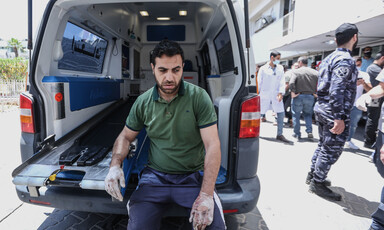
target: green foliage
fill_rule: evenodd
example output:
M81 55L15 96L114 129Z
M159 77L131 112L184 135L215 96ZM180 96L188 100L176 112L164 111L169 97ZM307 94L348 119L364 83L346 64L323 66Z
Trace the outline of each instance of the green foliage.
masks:
M22 58L17 58L13 59L0 59L0 79L9 80L21 80L25 78L27 74L28 68L28 61Z
M19 49L23 49L21 41L17 40L19 39L11 38L8 42L8 47L6 48L13 48L11 49L15 52L15 56L18 57L18 51Z

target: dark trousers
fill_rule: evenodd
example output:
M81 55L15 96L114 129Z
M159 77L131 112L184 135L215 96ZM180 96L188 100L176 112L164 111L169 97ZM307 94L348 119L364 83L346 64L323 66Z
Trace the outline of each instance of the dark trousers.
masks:
M184 174L180 175L176 174L168 174L156 171L156 170L145 168L142 173L138 187L132 194L127 206L129 218L127 229L130 230L153 230L160 229L161 220L165 211L173 205L178 205L184 208L189 215L193 204L200 192L202 177L198 172L190 174ZM225 230L225 225L222 208L222 207L219 199L215 192L214 197L214 213L213 222L205 229L210 230Z
M289 123L290 120L292 120L291 103L291 95L289 94L283 97L284 109L285 113L285 117L287 117Z
M378 124L379 116L380 118L381 107L383 100L380 99L378 107L372 107L368 106L367 109L367 120L365 128L365 132L364 139L365 144L369 145L373 145L376 141Z
M384 186L381 193L381 198L380 203L378 208L372 215L372 224L370 229L377 230L384 230ZM382 148L384 141L384 136L383 134L380 130L379 132L376 145L375 150L374 158L373 159L378 171L380 175L384 178L384 166L380 159L380 149Z
M319 137L320 137L317 148L315 151L311 161L312 161L311 170L314 176L314 180L317 182L323 182L326 178L329 171L331 167L339 158L343 150L344 145L348 136L349 130L349 119L345 120L345 129L341 134L337 135L330 132L330 130L334 125L333 121L328 118L325 118L322 114L315 112L318 123Z

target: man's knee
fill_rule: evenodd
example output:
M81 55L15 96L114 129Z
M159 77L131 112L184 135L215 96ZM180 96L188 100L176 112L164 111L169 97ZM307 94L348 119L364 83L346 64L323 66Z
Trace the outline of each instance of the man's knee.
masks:
M129 217L127 229L130 230L155 230L160 228L161 220L163 215L163 211L166 207L166 205L161 206L157 204L146 202L141 202L139 203L132 203L128 204L128 209Z

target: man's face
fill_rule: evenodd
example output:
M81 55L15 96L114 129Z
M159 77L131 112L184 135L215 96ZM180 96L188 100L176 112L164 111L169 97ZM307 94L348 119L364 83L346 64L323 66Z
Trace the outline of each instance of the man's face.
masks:
M183 64L181 55L178 54L171 57L164 55L159 58L155 58L155 66L151 63L152 70L155 76L155 79L160 91L159 94L166 94L171 96L177 94L180 84L183 72Z
M356 60L356 65L357 67L361 67L362 63L362 60L360 59L358 60Z

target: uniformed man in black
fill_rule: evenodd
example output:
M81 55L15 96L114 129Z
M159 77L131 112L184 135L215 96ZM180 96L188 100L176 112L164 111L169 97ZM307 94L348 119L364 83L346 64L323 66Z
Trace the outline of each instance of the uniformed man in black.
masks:
M314 108L319 126L319 135L320 139L317 148L314 153L310 170L308 174L307 181L310 185L308 190L322 197L333 200L341 200L341 195L334 192L328 188L329 182L326 178L331 166L336 162L341 154L348 135L350 118L350 112L353 106L356 90L356 83L358 72L354 60L351 55L351 51L356 47L358 40L358 28L353 24L345 23L336 29L335 34L337 46L338 48L331 54L324 59L320 67L317 90L318 100Z

